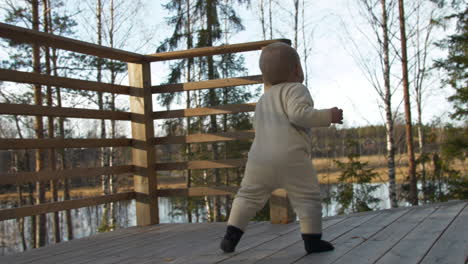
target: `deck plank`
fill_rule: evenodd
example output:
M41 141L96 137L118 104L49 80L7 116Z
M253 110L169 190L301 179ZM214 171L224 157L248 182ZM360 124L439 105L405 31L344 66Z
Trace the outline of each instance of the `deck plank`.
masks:
M218 263L228 264L243 263L241 264L254 263L259 260L293 244L301 240L299 228L260 245L256 247L253 247L245 251L240 254L234 255ZM345 217L341 218L337 218L326 221L324 221L323 226L324 230L346 219Z
M436 242L432 247L428 254L422 260L421 264L439 264L462 263L468 263L468 230L467 226L468 220L468 203L465 203L465 207L463 210L452 223L449 227Z
M376 217L373 218L333 241L335 247L334 251L318 254L311 254L305 256L295 263L297 264L312 263L318 263L322 264L331 263L357 246L361 244L380 231L393 223L409 212L409 207L402 210L386 210Z
M438 210L428 217L419 225L409 233L385 254L382 258L376 262L380 264L405 263L418 263L426 254L432 245L445 230L465 206L464 202L449 206L442 206L437 209Z
M365 223L371 219L380 215L380 212L369 214L361 214L357 216L353 216L349 217L345 220L337 224L330 227L323 232L323 239L330 241L332 241L353 229ZM291 245L278 251L277 252L266 257L255 263L272 264L277 264L290 263L299 259L305 256L306 254L302 240L299 240Z
M399 241L408 233L422 222L437 209L433 207L419 207L414 208L407 214L373 236L349 252L340 257L335 263L358 264L373 263L388 250Z
M170 224L128 228L52 245L18 254L0 257L0 263L60 263L75 264L98 263L102 264L121 263L166 263L177 264L188 263L192 264L219 263L223 264L246 263L282 264L287 263L303 264L308 263L408 263L462 263L467 260L468 250L468 229L465 224L468 220L468 201L456 201L431 205L378 211L341 216L324 219L324 239L331 241L335 246L335 250L330 252L306 255L300 235L298 222L285 225L273 225L268 222L252 222L234 253L226 254L219 249L219 243L225 231L226 223Z

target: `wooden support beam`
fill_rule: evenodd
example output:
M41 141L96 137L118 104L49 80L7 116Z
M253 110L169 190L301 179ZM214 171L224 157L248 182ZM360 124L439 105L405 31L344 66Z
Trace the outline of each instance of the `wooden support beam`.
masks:
M213 89L227 87L245 85L259 84L263 82L261 75L256 75L254 76L237 77L233 78L219 79L203 81L172 84L159 85L157 86L152 86L152 93L163 93L178 92L194 90L209 89Z
M61 77L52 76L34 73L24 72L12 70L4 69L0 69L0 80L21 83L35 84L55 86L58 87L69 88L77 90L83 90L92 91L113 93L120 94L124 94L128 95L130 93L129 91L132 87L121 85L110 84L76 79Z
M231 186L211 186L207 187L193 187L189 188L171 189L158 189L158 197L186 197L209 196L231 195L235 195L239 188L240 187Z
M90 55L127 62L132 62L134 63L152 60L154 59L148 56L108 47L98 45L69 38L59 36L51 34L2 23L0 23L0 37L5 38L24 43L36 43L41 45Z
M121 147L132 146L132 142L131 139L122 138L110 139L61 139L56 138L52 139L0 139L0 149L37 149L60 148L86 148L109 147Z
M270 201L270 220L272 224L287 224L296 221L296 216L293 209L286 192L284 189L277 189L271 194Z
M62 202L47 203L36 205L30 206L26 206L19 208L4 209L0 210L0 221L11 219L17 219L23 217L31 216L48 213L74 209L108 203L114 202L135 199L135 192L127 192L125 193L121 193L103 196L94 197L79 199L62 201Z
M103 110L83 109L72 108L58 107L53 107L32 105L26 104L16 104L0 103L0 114L17 115L49 116L61 117L80 118L100 119L123 120L131 120L131 114L127 112L123 112Z
M59 180L73 178L94 177L107 174L117 174L132 173L135 168L131 165L123 165L119 166L107 167L83 168L77 168L62 170L46 170L35 172L28 172L6 173L0 173L0 185L5 184L23 184L31 182L32 183L37 181L44 182L52 180Z
M267 45L277 42L283 42L291 45L291 41L287 39L276 39L272 40L268 40L235 44L225 45L220 46L210 47L195 48L187 50L177 51L158 53L147 55L152 57L151 61L161 61L179 59L183 59L195 57L216 55L229 53L244 52L249 51L258 50Z
M134 187L136 194L136 208L137 226L143 226L157 224L159 223L157 191L157 178L154 164L156 160L155 153L155 148L153 144L154 134L154 128L152 114L151 72L149 62L140 64L128 64L129 82L131 86L140 88L141 92L131 92L130 101L130 108L133 116L138 115L143 116L143 120L138 120L132 119L131 128L132 126L132 137L134 145L132 149L132 163L136 168L134 174Z
M248 103L246 104L237 104L223 105L210 107L194 108L175 110L165 111L161 111L153 112L153 119L162 119L175 118L197 116L203 116L219 114L229 114L245 112L250 112L255 111L255 103Z
M250 140L254 139L255 135L254 130L246 130L242 131L238 131L217 133L210 133L192 134L185 136L175 136L159 137L155 138L153 143L156 145L171 144L199 143L210 142L220 142L240 140ZM1 147L1 140L0 145Z
M170 170L175 170L198 169L202 169L225 168L233 168L244 167L246 163L247 159L228 159L226 160L212 160L190 161L180 162L158 163L155 164L155 168L157 171Z

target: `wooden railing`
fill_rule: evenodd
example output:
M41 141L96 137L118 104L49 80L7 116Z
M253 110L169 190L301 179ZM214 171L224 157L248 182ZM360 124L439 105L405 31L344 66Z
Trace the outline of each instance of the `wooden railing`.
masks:
M130 112L44 106L37 105L0 103L0 115L24 115L117 120L126 120L131 122L132 138L104 139L64 139L58 138L36 139L0 139L0 149L6 150L23 149L132 147L132 165L89 168L75 168L59 170L45 170L33 172L0 173L0 184L20 184L85 177L92 177L108 174L133 174L134 184L134 191L81 199L69 200L0 210L0 220L11 219L85 207L125 200L136 199L136 209L137 225L159 224L157 196L201 196L234 194L238 187L194 187L179 189L158 189L156 173L163 170L174 170L228 168L244 167L246 160L242 159L193 161L161 163L156 163L155 145L212 142L223 142L237 140L251 140L254 136L253 130L207 134L193 134L182 136L156 137L153 125L154 119L159 119L239 113L253 111L256 104L241 104L153 112L152 99L153 94L228 87L262 83L261 76L251 76L175 84L151 85L151 62L257 50L268 44L279 41L291 43L285 39L254 42L144 55L106 47L72 39L0 23L0 37L20 42L29 43L127 62L128 66L129 85L118 85L4 69L0 69L0 81L45 85L80 90L128 95L130 102ZM272 213L272 222L286 222L276 213ZM282 204L278 208L284 207L284 200L277 203Z

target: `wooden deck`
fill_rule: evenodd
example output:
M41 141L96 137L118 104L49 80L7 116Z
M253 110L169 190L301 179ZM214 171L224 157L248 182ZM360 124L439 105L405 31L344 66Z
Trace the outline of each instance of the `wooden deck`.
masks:
M98 263L102 264L113 263L242 263L265 263L270 264L283 263L406 263L466 263L468 252L468 215L467 200L426 206L388 210L327 218L324 222L324 238L331 241L336 247L335 251L317 254L306 255L304 250L297 223L285 225L273 225L268 222L253 222L238 246L236 252L229 254L222 253L218 246L224 231L225 223L183 224L164 224L140 228L133 227L49 246L10 256L0 257L0 263Z

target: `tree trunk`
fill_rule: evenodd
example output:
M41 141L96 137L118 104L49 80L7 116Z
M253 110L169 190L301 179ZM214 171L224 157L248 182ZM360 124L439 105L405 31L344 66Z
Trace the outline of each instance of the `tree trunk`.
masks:
M413 143L411 116L410 97L409 92L408 69L407 48L406 39L405 24L404 5L403 0L398 0L399 12L400 31L401 47L402 74L403 78L404 100L405 111L406 133L407 150L409 167L410 187L410 192L409 197L411 204L415 206L418 205L418 198L417 183L415 165L415 161Z
M266 31L265 18L264 1L265 0L260 0L259 4L260 10L260 20L262 28L262 32L263 40L266 40Z
M193 46L193 42L191 28L190 4L190 0L187 0L186 5L187 18L186 31L187 49L191 49ZM187 83L192 81L191 71L192 71L193 58L189 58L187 61ZM187 197L187 205L186 209L187 213L187 218L189 223L192 223L192 213L189 200L192 198ZM189 169L187 169L187 188L190 188L192 184L192 171ZM185 146L185 150L187 159L188 162L191 158L191 145L187 143ZM186 134L188 135L190 134L191 118L187 116L186 121ZM190 91L186 91L186 108L190 108L191 102Z
M398 202L396 194L395 160L395 151L393 121L392 111L391 104L391 97L392 97L390 85L390 73L389 50L388 25L387 18L387 13L386 0L381 0L382 14L382 20L383 44L384 72L384 84L385 88L384 97L384 101L386 116L386 124L387 158L387 163L389 182L389 196L391 207L394 208L398 207Z
M207 0L206 3L207 11L206 9L207 23L207 46L213 46L213 39L214 13L216 9L214 0ZM213 219L215 222L219 221L221 213L220 212L220 201L219 196L215 196L213 203L214 210ZM208 75L208 79L215 79L213 56L207 56ZM216 133L218 129L217 124L216 115L210 115L210 127L211 133ZM216 93L214 89L209 89L209 106L216 106ZM218 160L219 156L217 144L212 142L213 160ZM219 169L214 169L215 182L215 186L220 186L220 173Z
M50 33L49 24L49 17L51 13L51 8L48 3L48 0L43 0L43 29L45 33ZM59 212L54 212L52 224L54 235L54 239L57 244L61 241L60 232L60 223ZM56 153L54 148L50 148L48 155L48 165L51 171L56 170ZM45 46L45 57L46 75L51 75L51 63L50 48ZM52 194L52 198L53 202L57 202L58 198L57 181L53 179L50 183L50 190ZM48 138L54 138L54 121L52 116L48 116ZM47 90L47 106L52 107L53 105L52 92L52 88L49 84L46 88Z
M101 0L97 0L96 11L97 35L97 44L102 46L102 4ZM102 147L99 154L100 156L99 160L101 168L108 166L106 148ZM109 195L108 179L108 175L101 175L101 185L102 191L104 195ZM97 58L97 63L96 67L97 71L97 75L96 78L97 82L102 82L102 68L103 62L101 58ZM104 204L103 209L102 216L102 220L106 222L100 225L108 225L108 220L109 204ZM106 138L106 128L105 119L101 119L100 134L100 138ZM98 106L99 110L104 110L104 100L102 92L98 92Z
M303 43L303 52L304 70L304 74L305 86L308 87L308 58L309 50L307 44L306 34L305 25L305 0L303 0L302 3L302 23Z
M272 15L272 0L269 0L269 19L270 35L270 39L273 39L273 30Z
M65 210L65 214L67 226L67 240L73 240L74 236L73 235L73 225L72 221L71 210ZM64 148L60 148L58 151L60 158L60 169L64 170L68 168L66 154ZM70 179L64 179L63 181L64 195L63 200L70 200ZM52 49L52 56L53 70L54 76L58 76L58 70L57 72L58 62L57 64L58 58L56 49ZM59 129L59 138L63 139L65 138L64 117L59 117L58 121ZM55 87L56 89L57 106L62 108L61 91L61 87Z
M45 246L46 240L46 214L42 214L37 216L36 225L36 243L35 247L40 247ZM32 8L32 22L34 30L39 31L39 4L38 0L31 0ZM40 48L38 44L33 44L33 68L34 73L40 74ZM36 202L37 204L41 204L45 202L45 187L43 183L38 181L36 184L36 193L37 191ZM40 139L44 138L43 125L43 121L42 116L35 116L35 130L36 138ZM36 105L41 106L42 104L42 93L41 86L35 83L34 88L34 100ZM36 171L40 171L44 169L43 156L43 151L38 149L36 151Z
M298 46L298 27L299 9L299 0L293 0L294 4L295 15L294 16L294 45L293 45L296 50L297 50Z

